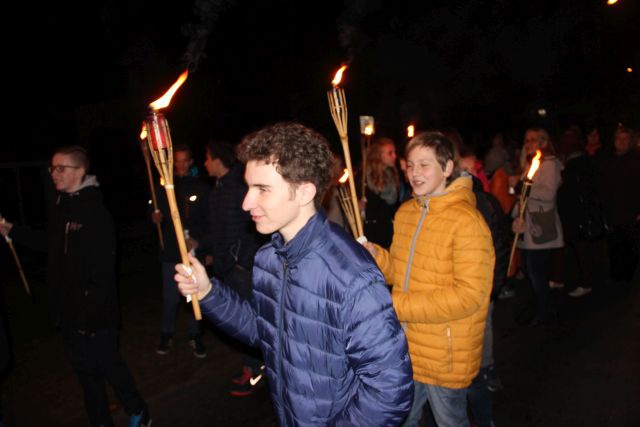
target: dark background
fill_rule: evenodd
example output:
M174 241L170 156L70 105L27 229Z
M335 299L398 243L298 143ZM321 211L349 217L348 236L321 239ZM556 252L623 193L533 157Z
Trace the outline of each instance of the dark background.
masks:
M343 84L348 100L351 144L358 144L358 115L375 115L377 133L389 135L402 144L406 125L413 121L419 129L453 126L482 154L495 131L503 131L519 145L525 125L540 124L556 132L571 123L599 125L606 144L618 123L640 128L640 78L638 2L625 0L608 7L605 0L529 1L481 0L409 2L399 1L233 1L229 0L105 1L90 2L51 2L40 5L25 3L8 16L22 23L22 30L8 37L13 64L9 89L18 94L11 110L15 116L8 125L19 137L4 148L0 162L47 161L54 146L77 143L89 147L96 172L117 220L145 216L148 187L137 135L148 104L164 93L186 67L192 74L166 111L174 142L192 145L201 170L204 142L213 137L237 142L245 133L277 120L297 120L321 131L339 151L337 134L328 110L325 92L338 66L349 63ZM2 168L2 211L15 216L16 196L13 172ZM548 112L545 118L536 114L541 107Z

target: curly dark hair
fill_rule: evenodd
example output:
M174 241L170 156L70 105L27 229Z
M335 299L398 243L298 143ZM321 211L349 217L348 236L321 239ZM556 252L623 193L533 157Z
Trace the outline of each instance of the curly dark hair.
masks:
M307 182L314 184L316 188L316 194L314 200L315 206L319 207L332 176L334 160L327 141L324 137L315 131L298 123L280 122L263 128L244 137L238 147L237 153L239 160L246 164L250 161L262 161L268 164L273 164L280 175L295 188L299 184Z

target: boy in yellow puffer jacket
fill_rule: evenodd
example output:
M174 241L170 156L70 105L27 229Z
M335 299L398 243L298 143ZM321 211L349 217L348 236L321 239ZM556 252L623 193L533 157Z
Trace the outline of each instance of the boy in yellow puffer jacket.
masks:
M425 132L411 140L406 148L407 174L415 197L405 202L395 215L393 240L389 251L370 243L364 243L375 258L387 281L393 285L392 297L395 310L405 329L414 373L415 394L412 408L404 426L418 426L424 403L429 401L438 426L469 426L466 408L467 389L480 367L485 324L489 302L495 258L490 230L477 208L470 177L455 178L455 145L439 132Z

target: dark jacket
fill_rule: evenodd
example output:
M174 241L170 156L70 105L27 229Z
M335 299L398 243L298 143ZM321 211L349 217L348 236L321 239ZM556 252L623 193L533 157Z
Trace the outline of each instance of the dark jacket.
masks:
M190 236L197 240L203 235L207 216L208 203L207 203L209 187L204 181L197 177L189 176L183 177L174 177L174 184L176 200L183 229L188 231ZM159 187L156 192L158 195L158 206L163 216L161 227L163 235L164 245L164 249L161 254L162 261L176 263L181 261L179 249L168 203L165 188Z
M119 323L119 317L115 271L116 249L115 227L111 215L105 208L95 177L87 176L81 189L74 193L58 193L48 208L48 221L46 234L17 225L12 228L11 236L15 241L37 250L42 249L48 253L47 268L47 282L49 289L49 302L51 314L55 324L60 327L88 331L117 327Z
M603 154L599 161L597 175L597 183L600 197L602 201L608 225L628 225L635 224L640 213L640 199L638 195L640 186L640 155L632 150L620 156L612 153Z
M510 218L505 215L498 199L492 194L484 191L482 183L478 178L473 177L473 192L476 197L476 207L482 215L490 229L495 253L495 262L493 280L493 285L491 293L491 301L495 300L506 281L510 250Z
M566 160L564 169L562 173L562 184L558 190L558 210L562 224L565 241L572 242L579 240L595 240L604 236L606 229L606 224L602 204L596 190L595 182L595 164L593 158L583 153L571 153Z
M366 250L319 211L286 245L278 232L273 235L271 242L260 249L255 257L253 300L243 301L227 287L214 280L213 291L201 301L202 312L225 331L251 345L259 346L263 354L272 397L280 425L345 425L396 425L403 421L411 406L413 397L412 371L405 336L396 317L383 276Z
M218 278L222 278L229 274L236 263L247 269L251 269L253 265L253 259L260 244L267 240L258 234L249 212L242 210L243 200L247 192L247 186L243 177L243 166L239 163L235 163L224 176L217 180L208 197L208 216L206 224L206 231L199 242L199 247L203 252L213 255L213 272Z

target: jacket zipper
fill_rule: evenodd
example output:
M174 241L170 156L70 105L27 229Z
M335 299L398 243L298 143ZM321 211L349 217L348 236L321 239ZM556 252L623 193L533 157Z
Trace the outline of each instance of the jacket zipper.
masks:
M450 325L447 325L446 334L447 332L448 352L448 368L449 372L453 372L453 366L452 345L452 338L451 329Z
M70 222L67 222L65 226L65 230L64 247L64 252L65 256L67 254L68 244L68 238L69 234Z
M286 285L287 281L288 271L288 264L285 259L283 262L284 271L283 272L283 279L281 292L280 299L280 310L279 323L278 329L280 341L280 348L278 353L279 357L279 365L280 367L278 377L279 375L279 391L280 399L281 403L284 403L284 393L283 378L284 366L283 357L282 353L284 348L283 332L284 326L284 298ZM284 411L284 408L281 409Z
M425 218L428 211L429 199L427 199L424 204L416 229L412 238L409 255L406 268L403 286L403 292L407 293L409 289L409 284L411 267L417 241L418 236ZM406 330L407 324L405 320L402 324L403 329Z

